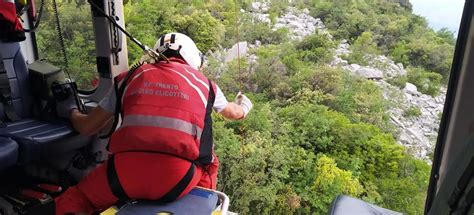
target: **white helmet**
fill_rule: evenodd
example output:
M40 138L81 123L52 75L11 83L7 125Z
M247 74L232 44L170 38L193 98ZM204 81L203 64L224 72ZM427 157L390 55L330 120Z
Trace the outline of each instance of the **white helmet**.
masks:
M199 70L202 63L202 59L203 55L199 50L193 40L186 35L181 33L168 33L158 39L154 47L157 52L162 53L169 49L177 51L184 60L194 69Z

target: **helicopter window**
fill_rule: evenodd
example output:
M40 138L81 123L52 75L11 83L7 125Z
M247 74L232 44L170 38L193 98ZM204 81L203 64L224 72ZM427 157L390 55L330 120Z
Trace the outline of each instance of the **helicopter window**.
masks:
M191 37L206 56L203 73L217 83L230 100L240 90L254 102L254 108L246 120L232 123L216 116L214 125L216 152L221 158L218 188L233 197L235 210L252 214L269 213L324 214L335 196L343 193L408 214L422 214L430 170L450 73L463 0L443 1L404 0L376 1L343 0L337 1L229 1L213 1L146 0L142 1L124 1L126 29L144 44L152 45L160 35L170 32L181 32ZM73 78L77 80L81 89L90 90L96 86L94 43L89 7L84 0L61 2L59 8L68 64L64 64L52 6L48 4L43 23L37 35L41 55L58 66L67 67ZM141 58L144 52L134 45L128 45L128 56L131 63Z
M59 17L61 30L59 33L53 1L46 1L41 20L41 23L36 32L38 50L40 59L44 59L49 62L62 68L78 85L79 90L83 93L92 92L97 87L99 78L96 67L94 35L91 16L86 14L90 14L90 7L85 2L77 1L57 1L57 9ZM41 0L36 0L37 10L41 4ZM60 43L62 39L64 46Z

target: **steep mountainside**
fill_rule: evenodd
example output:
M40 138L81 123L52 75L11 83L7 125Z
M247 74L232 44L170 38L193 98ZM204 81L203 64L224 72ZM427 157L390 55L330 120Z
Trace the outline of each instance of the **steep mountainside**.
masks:
M252 99L254 107L246 120L232 122L214 114L214 130L215 150L220 162L217 187L231 197L231 210L244 214L326 214L332 200L339 194L350 195L387 208L409 214L423 214L423 210L430 170L429 159L433 146L445 93L443 86L448 80L455 40L451 32L442 30L436 32L429 28L425 19L413 14L409 2L405 0L356 1L350 0L232 1L208 0L204 1L182 0L130 0L125 6L126 28L145 44L153 45L159 36L168 32L177 31L189 35L207 56L206 64L202 71L219 85L230 101L240 90ZM85 1L64 1L59 4L70 61L69 71L85 87L96 76L90 17L90 9ZM40 52L44 58L62 67L58 43L50 38L56 35L52 13L46 12L37 35ZM130 63L136 62L142 54L138 47L128 44ZM237 51L242 55L239 65Z
M373 81L383 90L384 98L390 102L388 111L391 123L397 127L396 137L398 142L410 149L410 153L419 158L431 162L429 156L433 152L437 134L440 118L443 108L446 89L442 87L437 96L427 95L418 91L416 86L411 83L406 82L404 86L399 86L390 83L390 80L402 77L407 75L407 71L402 63L396 63L388 57L381 55L374 55L368 54L365 56L369 61L368 65L363 66L355 62L351 64L343 58L351 53L350 46L344 38L334 50L333 60L328 65L332 67L340 68L351 73ZM260 22L267 23L274 31L278 29L288 29L290 34L289 39L299 41L313 33L324 35L335 42L337 42L329 32L320 18L313 18L307 8L302 9L298 9L294 7L288 7L282 15L277 17L273 25L270 19L269 9L270 7L268 2L253 2L248 9L248 13L254 22ZM247 57L250 65L259 63L255 54L246 55L261 46L262 42L258 40L255 41L246 41L240 43L240 53L243 58ZM230 49L213 52L210 54L215 58L220 58L222 62L229 62L237 58L237 44Z

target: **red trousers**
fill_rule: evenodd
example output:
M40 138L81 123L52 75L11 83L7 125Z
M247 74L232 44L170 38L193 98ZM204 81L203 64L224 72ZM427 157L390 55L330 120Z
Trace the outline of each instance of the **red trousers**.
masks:
M132 152L134 153L121 153L115 155L115 166L120 183L128 196L133 199L158 199L164 195L181 180L190 167L191 163L179 158L167 155L152 153ZM85 213L89 214L106 209L116 203L118 199L113 195L108 184L107 177L107 164L104 163L84 178L78 185L71 187L64 193L55 199L56 207L56 214L60 215L68 213ZM215 189L217 176L217 169L218 163L215 156L215 162L208 167L206 172L200 167L196 166L193 179L179 198L183 197L196 186Z

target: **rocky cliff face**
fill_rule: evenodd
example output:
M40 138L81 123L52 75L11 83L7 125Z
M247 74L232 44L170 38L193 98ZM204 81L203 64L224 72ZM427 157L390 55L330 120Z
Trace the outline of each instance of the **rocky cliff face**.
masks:
M402 64L396 63L386 56L368 56L369 60L369 66L362 66L358 64L350 64L341 57L350 53L350 46L344 39L334 51L333 61L330 64L331 67L339 67L349 72L373 81L383 90L384 96L391 104L388 111L391 121L398 129L398 134L397 141L408 148L410 152L417 157L429 161L429 156L433 151L436 140L440 118L443 109L446 89L441 89L439 96L434 97L420 93L414 85L410 83L406 83L405 89L400 89L396 86L391 85L386 80L407 74L407 72ZM290 37L295 40L300 40L307 36L317 32L326 36L331 39L333 38L320 19L309 16L309 10L305 9L301 10L291 7L287 8L284 14L276 19L273 25L268 14L269 6L267 2L253 2L247 11L242 11L250 14L255 21L267 23L275 30L279 28L287 28L290 33ZM241 57L246 57L251 65L259 62L257 56L251 54L247 54L247 51L261 46L260 41L239 42L228 50L217 51L210 54L221 62L229 62L237 57L237 46L239 46ZM414 109L421 111L421 115L411 115L406 113Z
M345 70L350 72L372 80L383 89L384 96L391 104L388 111L391 121L399 130L398 142L408 148L412 154L419 158L429 161L429 154L433 152L437 136L440 121L440 117L443 110L446 92L446 88L442 88L438 96L434 97L420 93L415 85L407 82L403 90L386 82L386 80L408 74L401 63L397 64L386 56L372 56L368 66L361 66L357 64L350 64L345 60L341 59L342 56L350 53L350 45L343 41L336 50L331 66L334 67L340 67ZM407 114L412 109L421 111L419 116Z

